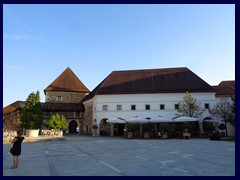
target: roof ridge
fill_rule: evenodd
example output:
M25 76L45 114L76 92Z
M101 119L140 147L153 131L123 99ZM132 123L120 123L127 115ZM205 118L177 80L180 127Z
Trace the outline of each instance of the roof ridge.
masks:
M126 70L116 70L111 72L125 72L130 71L128 72L137 71L151 71L164 70L168 70L172 69L170 70L177 69L175 70L180 69L186 69L190 70L186 67L176 67L170 68L171 67L167 68L160 68L146 69L138 69L130 70L132 69Z

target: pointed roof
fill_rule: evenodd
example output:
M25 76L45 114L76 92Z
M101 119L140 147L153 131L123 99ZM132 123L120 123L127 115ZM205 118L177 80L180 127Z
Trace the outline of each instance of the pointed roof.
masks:
M185 67L179 67L177 68L150 69L140 70L114 71L101 82L84 100L91 99L94 95L113 94L131 94L154 93L179 93L188 91L191 92L215 92L215 89L187 68Z
M72 92L82 92L86 93L90 92L89 90L78 78L68 66L50 85L48 87L44 89L44 93L46 94L46 91L55 91Z
M216 90L216 96L226 96L235 95L235 80L230 80L232 81L221 81L219 85L215 86L213 86Z

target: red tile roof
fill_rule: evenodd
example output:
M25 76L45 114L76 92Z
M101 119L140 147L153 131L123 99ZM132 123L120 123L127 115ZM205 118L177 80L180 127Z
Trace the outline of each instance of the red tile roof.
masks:
M215 89L195 74L186 67L181 67L179 68L174 68L154 69L138 70L118 71L114 71L101 82L84 100L91 99L94 95L101 94L130 94L153 93L170 93L187 92L185 91L194 92L215 92Z
M82 92L86 93L90 92L89 90L78 78L69 67L68 67L46 88L45 87L44 92L46 95L46 91L55 91L72 92Z
M221 81L221 83L217 86L213 86L216 90L216 96L228 96L235 95L235 81L233 80L231 81Z

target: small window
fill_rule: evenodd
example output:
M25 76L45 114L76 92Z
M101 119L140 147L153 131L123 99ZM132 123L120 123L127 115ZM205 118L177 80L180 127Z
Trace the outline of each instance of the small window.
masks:
M131 105L131 110L136 110L136 105Z
M108 106L107 105L103 105L103 111L108 111Z
M145 110L150 110L150 105L148 104L146 105L145 106Z
M204 105L205 109L209 109L210 108L209 103L205 103Z
M62 101L62 96L57 96L57 101Z
M175 104L175 109L178 110L179 108L179 104Z
M165 105L164 104L160 104L160 110L164 110L165 109Z
M122 105L117 105L117 111L121 111L122 109Z

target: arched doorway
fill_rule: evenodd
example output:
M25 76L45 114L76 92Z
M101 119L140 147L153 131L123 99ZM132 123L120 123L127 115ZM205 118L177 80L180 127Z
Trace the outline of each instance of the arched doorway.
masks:
M100 122L100 136L109 136L109 129L107 121L106 123L107 118L103 118Z
M72 120L69 124L69 128L68 126L69 130L69 133L76 133L76 129L78 125L76 121L74 120Z

